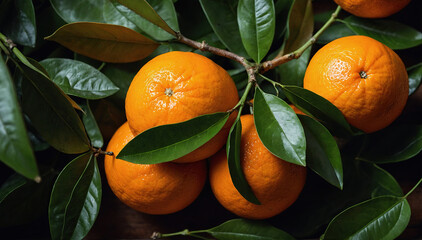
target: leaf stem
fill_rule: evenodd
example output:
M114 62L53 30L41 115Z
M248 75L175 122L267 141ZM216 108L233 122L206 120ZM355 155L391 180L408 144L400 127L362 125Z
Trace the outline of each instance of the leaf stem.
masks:
M331 16L329 20L314 34L314 36L309 39L305 44L295 51L275 58L271 60L264 62L260 65L259 72L263 73L276 67L291 60L299 58L307 48L314 44L316 41L320 36L332 23L336 21L338 15L342 7L338 6Z
M208 238L198 235L198 233L206 233L209 231L207 230L202 230L190 231L187 229L180 231L179 232L163 234L158 232L154 232L151 236L151 239L156 239L165 238L169 237L182 235L183 236L192 236L198 238L207 240Z
M103 63L96 69L99 71L101 71L104 67L106 64L105 62L101 62Z
M403 198L407 198L418 186L422 183L422 178L420 178L420 179L411 190L407 193L406 194Z

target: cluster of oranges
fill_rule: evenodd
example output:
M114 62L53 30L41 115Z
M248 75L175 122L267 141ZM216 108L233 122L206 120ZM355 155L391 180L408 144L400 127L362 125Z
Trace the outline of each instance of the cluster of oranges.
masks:
M235 117L231 116L220 132L207 143L185 156L171 162L156 164L134 164L116 158L121 149L139 133L156 126L181 122L205 114L228 111L238 104L239 99L236 86L227 72L208 58L198 54L187 52L169 52L156 57L143 66L133 80L127 93L125 105L127 120L115 133L108 145L107 151L113 152L114 156L105 156L105 169L109 185L116 196L127 205L141 212L152 214L169 214L185 208L197 198L208 178L215 197L225 208L239 216L252 219L262 219L271 217L283 211L297 199L305 184L306 178L306 168L281 160L270 153L261 142L256 131L252 114L241 116L242 129L240 158L243 171L246 179L261 205L254 204L243 198L233 185L230 175L224 145ZM406 70L399 56L386 46L372 38L361 36L351 36L335 40L322 48L311 59L304 78L304 87L322 96L338 107L351 125L368 133L380 130L393 122L401 113L406 103L408 94L408 78ZM347 8L351 1L344 0L341 4ZM206 159L211 162L208 167Z

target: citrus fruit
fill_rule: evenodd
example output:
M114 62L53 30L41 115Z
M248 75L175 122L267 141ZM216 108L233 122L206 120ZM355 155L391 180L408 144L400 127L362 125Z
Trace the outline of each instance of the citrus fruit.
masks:
M253 115L243 115L241 118L242 130L241 137L240 156L241 166L247 181L256 197L260 201L261 205L253 204L242 197L233 184L229 171L225 149L223 149L211 157L209 175L211 187L214 194L217 199L226 209L243 218L256 219L265 219L276 215L280 213L290 206L298 197L304 186L306 178L306 168L285 161L271 154L265 147L259 138L254 124Z
M126 121L115 133L108 144L107 151L114 152L113 156L105 155L105 171L108 183L113 192L123 203L136 210L144 213L153 214L167 214L176 212L186 207L194 201L200 193L206 180L207 170L205 161L198 161L194 163L178 164L170 162L158 164L136 164L121 160L115 157L128 142L135 138Z
M388 47L374 39L364 36L350 36L337 39L322 47L312 58L307 68L304 79L304 87L325 98L335 105L340 110L351 125L368 133L383 129L394 121L401 113L407 101L409 89L408 76L404 64L398 55Z
M211 60L201 55L189 52L181 52L176 51L163 54L156 57L143 66L134 78L128 90L125 102L126 115L133 133L138 134L150 128L166 124L172 124L188 120L201 115L227 111L234 107L239 99L236 87L229 74L222 68ZM208 142L196 150L185 156L174 161L177 162L191 162L205 159L219 150L225 143L234 118L232 116L220 132Z
M399 11L405 7L411 0L334 0L341 8L350 13L356 16L367 18L382 18L387 17Z

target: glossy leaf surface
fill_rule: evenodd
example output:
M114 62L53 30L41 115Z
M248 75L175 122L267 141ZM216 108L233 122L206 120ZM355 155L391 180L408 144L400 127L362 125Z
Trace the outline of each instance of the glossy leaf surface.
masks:
M81 105L84 113L82 117L83 122L92 146L99 148L103 147L104 143L103 137L96 120L91 110L88 99L84 104Z
M115 62L125 63L140 60L146 57L154 51L158 46L159 44L130 29L120 26L108 24L87 22L79 22L65 25L60 28L54 33L45 39L55 41L75 52L100 61L109 62Z
M75 60L60 58L49 58L39 62L47 71L52 81L56 83L66 94L88 99L98 99L107 97L117 92L120 89L109 79L102 73L93 67L85 63Z
M301 56L300 58L292 60L288 62L277 67L276 70L282 84L291 85L293 85L301 87L303 86L303 81L306 69L310 60L311 48L308 48Z
M4 34L6 35L16 43L22 45L31 47L35 47L36 41L36 36L37 32L36 25L35 12L33 4L31 0L14 0L11 8L7 14L8 21L4 26Z
M229 114L227 113L217 113L213 114L203 115L180 123L158 126L147 130L139 134L124 147L116 158L125 160L133 163L152 164L171 161L181 157L191 152L204 144L217 134L224 125L228 118Z
M289 13L288 27L286 32L285 39L285 43L283 51L284 55L285 54L292 52L296 50L306 43L312 36L314 23L312 7L312 3L311 0L295 0Z
M259 137L267 149L276 156L286 161L303 166L306 166L306 145L305 134L301 124L297 116L291 107L281 99L271 94L264 93L261 89L256 88L254 99L254 118L255 124Z
M419 64L412 66L407 69L408 73L409 81L409 95L413 94L419 87L422 81L422 63L419 63Z

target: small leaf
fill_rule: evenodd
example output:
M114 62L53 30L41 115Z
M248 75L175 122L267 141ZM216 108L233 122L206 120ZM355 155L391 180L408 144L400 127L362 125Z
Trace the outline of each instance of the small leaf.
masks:
M255 221L243 219L234 219L226 222L216 227L207 230L212 236L219 240L294 240L294 238L287 233L269 224L262 221Z
M133 1L131 0L118 0L119 3L127 7L136 13L149 21L154 24L158 26L167 32L173 35L173 36L177 36L174 30L170 28L166 22L162 19L146 0Z
M88 99L98 99L107 97L117 92L119 88L115 86L113 82L102 73L93 67L85 63L76 60L57 58L50 58L42 61L40 63L46 70L51 78L51 80L57 84L66 94Z
M383 43L389 47L393 49L405 49L414 47L422 44L422 33L416 30L411 27L395 21L384 19L368 19L360 18L353 16L349 16L342 21L356 34L368 36L377 40Z
M128 28L120 26L108 24L87 22L79 22L65 25L60 28L50 36L45 39L55 41L73 51L97 60L106 62L125 63L140 60L146 57L150 54L157 48L159 44Z
M81 120L74 109L66 94L49 79L28 67L22 65L24 79L22 82L22 106L24 111L30 119L32 124L45 141L61 152L70 154L83 152L88 150L89 141L87 137ZM33 60L32 64L37 64L40 65Z
M271 94L264 93L261 89L256 88L254 99L254 118L255 124L259 137L267 149L276 156L286 161L303 166L306 166L305 158L306 156L306 147L305 134L301 124L297 116L290 106L281 99Z
M358 158L377 163L390 163L404 161L416 156L422 149L422 125L413 125L407 124L405 125L393 125L375 133L368 135L367 142Z
M14 6L12 9L9 9L9 15L8 19L7 24L4 24L4 34L6 35L16 43L26 46L35 47L36 39L36 25L35 12L33 4L31 0L13 0Z
M246 51L242 44L239 28L237 21L237 10L238 0L200 0L201 5L209 23L220 40L224 45L229 50L242 56L247 57Z
M279 81L283 83L283 84L290 85L303 86L303 81L306 69L308 65L310 57L311 52L311 48L308 48L298 59L294 59L286 63L281 65L276 68L277 72L278 75L281 80Z
M400 235L407 226L410 218L410 207L406 199L390 196L382 196L361 203L351 207L342 212L332 220L326 230L322 239L328 240L331 239L394 239Z
M224 125L230 115L227 113L216 113L214 114L203 115L180 123L158 126L147 130L141 133L128 143L117 156L118 159L122 159L133 163L148 164L153 164L171 161L181 157L191 152L206 143L217 134Z
M83 122L87 133L90 139L91 145L95 147L99 148L103 147L104 142L102 134L99 128L95 118L91 110L88 99L87 101L86 99L86 103L81 105L83 110L84 114L82 117Z
M228 165L230 174L233 184L241 195L247 200L252 203L259 205L260 203L254 194L244 175L241 165L240 157L241 137L242 128L241 121L237 120L232 126L228 138L226 148L226 152L228 161Z
M296 50L306 43L312 36L313 31L314 23L312 8L312 4L311 0L295 0L289 13L288 23L288 27L285 36L285 41L284 46L283 53L288 53L292 52Z
M38 169L34 154L30 144L19 104L17 98L14 85L8 69L3 59L3 57L0 53L0 133L0 160L5 164L24 176L31 179L35 179L38 175Z
M307 166L331 184L341 189L343 188L343 171L341 157L336 141L325 127L317 121L312 118L305 115L298 115L304 129L306 138L306 157Z
M237 9L237 18L242 42L248 54L255 62L259 63L265 56L268 52L273 41L275 30L275 10L273 0L240 0Z
M413 94L418 88L420 85L422 81L422 63L419 63L419 64L412 66L407 69L408 73L409 81L409 95Z
M298 108L306 114L310 116L314 117L322 121L330 130L334 130L338 134L346 136L351 135L352 131L350 126L339 109L330 102L324 98L306 89L300 87L294 86L283 86L282 88L284 93L289 100Z
M49 216L50 230L52 239L81 239L85 237L93 225L98 214L101 201L102 190L101 189L101 180L96 160L89 152L76 158L66 165L59 175L54 185L51 195L49 207Z

